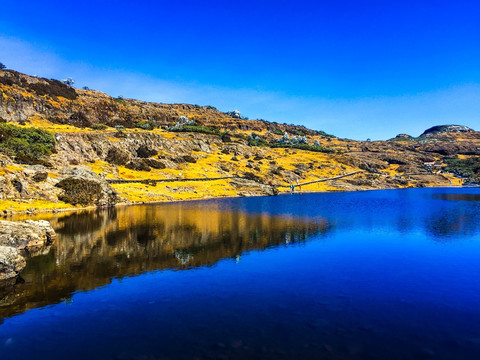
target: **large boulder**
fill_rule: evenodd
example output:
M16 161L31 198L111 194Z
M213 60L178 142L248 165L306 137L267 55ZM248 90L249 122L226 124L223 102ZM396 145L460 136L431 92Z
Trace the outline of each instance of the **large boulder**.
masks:
M36 221L28 220L20 222L4 221L0 219L0 245L13 247L19 250L25 250L28 254L33 254L43 249L54 241L56 235L55 232L48 221L42 220Z
M12 278L18 275L25 266L26 262L25 257L34 255L40 253L44 250L55 240L56 234L49 222L43 220L39 221L26 220L21 222L4 221L0 221L0 281Z
M63 190L63 192L58 196L59 200L75 205L80 205L85 206L89 205L104 206L111 206L115 204L117 200L117 195L113 188L108 184L106 180L89 169L81 166L75 166L63 170L62 175L58 182L55 186Z

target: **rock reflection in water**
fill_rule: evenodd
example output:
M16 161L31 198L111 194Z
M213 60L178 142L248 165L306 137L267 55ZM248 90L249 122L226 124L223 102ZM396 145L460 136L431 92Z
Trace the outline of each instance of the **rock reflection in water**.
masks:
M48 254L31 258L22 274L23 280L8 288L0 290L0 317L7 317L29 309L67 300L72 293L79 290L89 290L110 283L112 278L135 275L148 271L168 269L187 269L203 266L212 266L221 259L230 258L238 260L244 251L261 250L276 246L302 243L312 236L327 232L331 226L322 218L303 218L248 213L237 210L218 209L213 205L207 208L182 204L157 205L139 206L80 213L49 219L57 233L58 239Z

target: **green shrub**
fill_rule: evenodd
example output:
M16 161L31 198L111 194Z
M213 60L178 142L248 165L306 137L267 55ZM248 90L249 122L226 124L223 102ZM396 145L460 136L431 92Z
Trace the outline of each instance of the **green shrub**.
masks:
M445 170L449 172L453 173L462 177L480 177L480 160L478 157L474 157L465 159L460 159L455 157L444 158L444 161L446 164Z
M55 145L55 138L53 134L44 130L33 128L26 128L10 124L0 123L0 151L20 162L35 164L42 163L44 159L53 153Z
M134 124L134 125L136 128L140 128L146 130L152 130L156 128L157 126L157 124L153 122L147 121L139 121Z
M217 135L221 135L221 131L215 128L211 127L207 127L199 125L186 125L179 127L171 128L170 131L177 132L192 132L210 134Z
M247 140L250 147L251 146L258 146L260 147L265 146L269 146L269 143L265 140L259 136L255 134L254 136L249 136Z
M126 105L126 102L122 96L118 96L120 97L114 98L114 100L115 102L120 103Z

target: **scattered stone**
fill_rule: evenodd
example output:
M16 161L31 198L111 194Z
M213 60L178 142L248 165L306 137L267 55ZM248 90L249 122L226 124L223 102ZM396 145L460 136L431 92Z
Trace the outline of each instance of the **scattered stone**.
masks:
M17 192L21 193L23 189L23 185L19 180L15 179L10 181L12 182L11 183Z
M156 169L165 169L166 167L165 163L164 162L153 159L144 159L145 163L150 167Z
M186 156L183 156L184 161L190 163L195 163L197 162L195 158L193 156L189 155L184 155Z
M158 151L154 149L152 149L145 145L141 145L136 151L138 157L141 158L148 158L154 156L158 154Z
M118 148L114 147L110 148L108 152L106 157L106 161L112 164L117 165L126 165L130 158L128 154L124 151Z
M223 135L222 133L221 140L224 142L231 142L232 140L231 141L231 136L229 134L225 133Z
M144 159L140 159L136 160L133 160L126 164L125 167L132 170L139 171L151 171L151 169L150 167Z

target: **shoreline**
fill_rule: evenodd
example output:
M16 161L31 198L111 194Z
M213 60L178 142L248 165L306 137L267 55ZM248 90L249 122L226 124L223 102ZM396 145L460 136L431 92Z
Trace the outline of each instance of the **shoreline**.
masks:
M56 215L79 212L86 211L91 211L101 209L118 208L139 205L145 205L168 204L178 203L199 201L219 199L230 199L248 197L266 197L292 194L290 191L282 191L277 195L260 195L244 196L240 195L234 196L208 196L199 198L181 199L158 201L126 202L119 202L112 206L92 206L64 208L54 208L41 210L31 209L18 211L12 210L6 210L0 215L0 219L7 220L16 221L15 217L27 218L45 215ZM299 194L331 193L348 192L361 192L387 190L427 189L432 188L479 188L480 186L460 186L456 185L446 186L443 184L438 186L416 187L394 188L357 189L320 190L318 191L296 191L292 195Z

